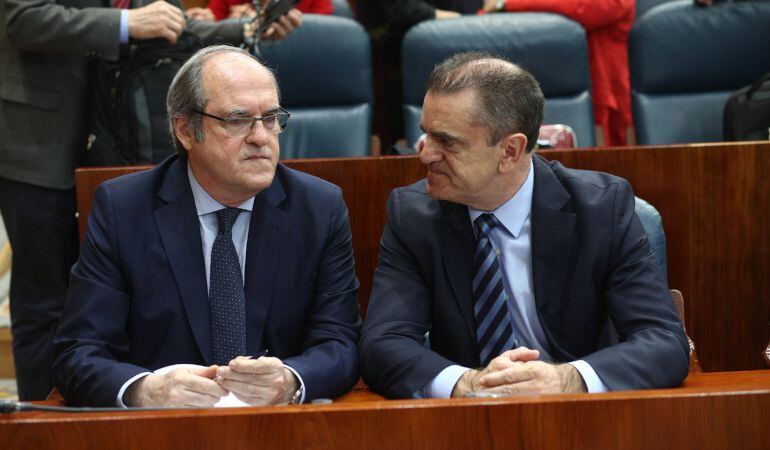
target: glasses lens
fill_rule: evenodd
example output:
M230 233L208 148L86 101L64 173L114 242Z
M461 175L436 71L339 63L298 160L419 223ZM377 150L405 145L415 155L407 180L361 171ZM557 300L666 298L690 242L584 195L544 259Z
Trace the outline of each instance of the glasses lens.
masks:
M234 136L240 136L248 134L251 128L252 121L254 120L246 118L242 119L236 118L232 118L224 122L224 125L228 133Z

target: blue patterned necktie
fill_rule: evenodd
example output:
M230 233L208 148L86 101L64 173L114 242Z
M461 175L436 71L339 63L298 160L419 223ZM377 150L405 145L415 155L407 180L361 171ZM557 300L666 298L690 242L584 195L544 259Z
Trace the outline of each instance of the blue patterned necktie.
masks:
M237 356L246 354L245 296L241 270L239 260L231 234L232 228L241 210L236 208L227 208L217 211L219 224L218 233L212 246L210 268L209 304L212 322L212 330L214 357L214 363L218 365L227 365L229 361Z
M480 362L483 367L487 366L491 360L504 351L512 348L515 341L507 300L507 296L504 290L502 276L497 254L490 241L489 234L492 229L501 224L493 214L483 214L474 221L477 239L477 243L473 266L473 290L474 310L478 347L480 351Z

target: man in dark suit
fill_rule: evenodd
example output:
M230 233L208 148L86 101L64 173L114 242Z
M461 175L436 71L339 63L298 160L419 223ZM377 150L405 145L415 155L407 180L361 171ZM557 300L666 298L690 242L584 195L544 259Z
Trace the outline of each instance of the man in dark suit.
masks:
M604 173L571 170L532 154L542 119L544 98L535 78L518 66L486 54L468 53L450 58L435 69L428 83L421 124L426 136L419 158L428 167L427 179L393 191L388 201L388 218L381 241L379 260L360 345L363 378L370 387L390 397L446 397L482 393L504 395L531 393L585 392L675 386L687 375L689 349L683 329L634 209L634 196L627 181Z
M181 9L181 1L116 0L0 0L0 208L14 252L10 298L14 352L19 395L22 400L44 399L52 387L51 367L51 341L66 295L69 269L77 257L74 180L74 170L85 152L89 123L88 94L93 63L96 58L117 60L121 44L134 40L163 38L173 43L186 27L208 44L218 42L237 44L243 40L244 27L237 23L186 22ZM298 13L293 13L270 35L280 38L300 22Z
M351 238L346 208L339 187L280 165L278 135L290 117L280 106L274 76L247 52L229 46L215 46L199 51L180 70L170 88L166 105L179 156L171 157L152 170L108 181L98 188L79 260L72 269L70 292L54 342L54 371L59 389L69 403L99 405L211 406L229 392L250 405L298 402L342 395L359 379L357 347L360 326ZM200 365L159 374L150 371L182 362ZM249 358L268 349L268 356Z

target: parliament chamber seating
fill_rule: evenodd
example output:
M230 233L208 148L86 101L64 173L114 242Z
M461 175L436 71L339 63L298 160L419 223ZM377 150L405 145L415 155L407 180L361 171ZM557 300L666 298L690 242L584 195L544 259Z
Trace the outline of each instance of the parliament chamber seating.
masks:
M402 72L404 125L407 143L412 146L421 134L419 124L428 78L435 65L455 53L474 50L485 50L503 55L530 71L539 82L546 98L544 120L546 124L566 124L577 134L577 146L591 146L595 144L592 109L589 91L590 83L586 40L583 28L577 23L559 15L542 13L505 13L479 16L469 16L448 20L433 20L420 23L408 31L402 43Z
M770 2L758 1L719 3L707 8L693 6L692 0L679 0L656 6L637 19L629 35L629 52L634 120L639 144L664 144L698 142L717 142L723 140L723 110L730 93L752 82L770 69Z
M339 157L344 156L366 156L370 153L372 105L373 101L372 86L371 52L369 38L360 24L348 18L308 14L303 16L303 24L286 38L280 41L260 44L261 57L274 70L279 81L281 96L281 104L292 114L286 129L280 136L281 158Z
M333 11L333 15L350 19L354 19L354 15L350 5L347 0L332 0Z

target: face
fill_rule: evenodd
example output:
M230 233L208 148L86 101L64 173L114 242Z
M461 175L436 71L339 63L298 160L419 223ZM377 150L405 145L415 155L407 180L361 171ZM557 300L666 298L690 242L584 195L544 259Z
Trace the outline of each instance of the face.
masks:
M186 118L178 119L175 129L180 140L188 151L190 167L199 184L216 200L227 206L236 206L270 186L273 180L279 156L278 136L265 129L262 122L257 122L246 137L232 136L224 127L224 123L203 115L202 122L204 137L202 142L196 141L191 127L185 127ZM277 90L269 73L255 61L243 55L232 53L212 55L203 65L203 84L208 102L203 112L224 118L260 117L275 111L279 107Z
M434 198L472 206L483 209L498 195L495 191L499 180L501 159L505 157L505 146L500 143L489 146L487 142L488 130L486 126L474 122L478 116L476 112L477 96L475 90L467 90L448 95L429 93L425 96L421 121L421 127L427 135L419 155L420 159L427 167L427 192Z

